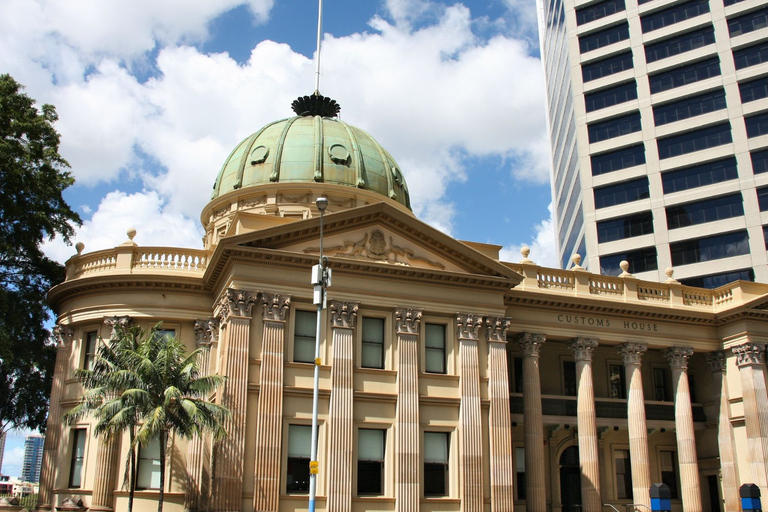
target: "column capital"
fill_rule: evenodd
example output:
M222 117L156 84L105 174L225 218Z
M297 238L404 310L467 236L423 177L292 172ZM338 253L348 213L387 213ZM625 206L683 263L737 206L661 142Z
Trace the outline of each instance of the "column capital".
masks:
M285 322L287 313L290 308L292 295L282 295L278 293L262 293L263 317L263 321L281 322Z
M693 354L693 349L689 347L677 346L668 348L664 351L664 355L668 360L671 368L676 369L687 370L688 366L688 360Z
M591 361L593 351L599 344L597 339L578 337L570 340L567 344L568 348L574 352L574 357L576 361Z
M251 317L251 311L257 300L259 292L255 291L240 290L233 288L228 288L217 304L217 308L218 312L217 317L223 323L227 322L232 316Z
M104 325L110 326L111 330L110 335L110 339L114 338L116 333L116 329L119 327L123 329L127 328L133 323L133 319L129 315L122 316L104 317Z
M57 342L57 348L62 349L67 348L70 344L74 335L74 329L71 325L56 324L53 329L53 334Z
M705 356L710 368L713 373L720 373L725 372L726 367L725 354L724 350L719 350L707 353L706 352Z
M395 308L395 315L396 331L398 335L407 334L418 335L422 315L422 311L420 310L409 308Z
M486 317L485 321L487 328L487 337L489 342L494 342L507 344L506 334L511 324L511 318L507 317Z
M207 319L195 319L194 329L197 346L203 346L208 345L212 342L218 340L218 334L219 320L216 318L211 318Z
M617 351L623 358L624 366L636 365L641 365L642 354L647 351L647 345L639 343L627 342L617 346Z
M543 334L525 332L519 334L515 337L515 341L519 346L525 356L539 357L540 347L546 340L546 336Z
M732 352L737 356L737 366L740 368L751 365L758 364L762 365L765 351L765 346L752 343L746 343L742 345L731 348Z
M354 329L356 325L356 320L359 307L359 302L338 301L331 301L329 307L332 327L335 329L339 328Z
M470 314L457 313L456 318L456 328L457 338L461 341L479 341L479 331L483 323L483 318L470 313Z

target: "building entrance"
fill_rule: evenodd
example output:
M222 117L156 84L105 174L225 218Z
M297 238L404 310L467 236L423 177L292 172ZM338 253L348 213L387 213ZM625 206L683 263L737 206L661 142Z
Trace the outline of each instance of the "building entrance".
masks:
M566 449L562 454L560 458L560 494L563 512L579 512L582 510L581 487L581 478L579 462L578 446L573 446Z

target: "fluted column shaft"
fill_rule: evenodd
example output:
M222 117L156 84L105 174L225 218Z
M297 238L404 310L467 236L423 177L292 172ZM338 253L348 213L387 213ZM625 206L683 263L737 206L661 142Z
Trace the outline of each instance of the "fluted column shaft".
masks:
M332 301L329 307L332 325L333 353L331 376L331 390L329 413L328 486L327 511L350 512L352 507L354 465L352 456L354 435L353 412L353 376L354 332L359 304L355 303ZM358 478L365 478L365 475L358 475Z
M285 342L285 329L286 317L289 310L291 297L278 294L263 293L262 297L263 311L263 329L259 391L255 430L254 497L253 507L256 512L277 512L279 507L280 485L281 439L283 411L283 377Z
M459 343L459 363L461 398L460 404L461 444L461 490L462 512L479 512L483 511L482 448L482 427L479 382L478 341L482 318L471 314L458 314L456 320L457 336Z
M545 476L546 476L544 443L543 422L539 361L539 354L541 346L545 341L545 336L540 334L524 333L515 338L523 353L524 421L526 480L526 512L546 512L547 504Z
M728 394L727 382L724 377L726 368L724 351L720 350L706 355L712 371L715 403L719 403L718 424L718 443L722 481L723 497L726 511L739 510L740 505L738 469L735 459L733 429L730 419L731 415Z
M684 512L702 512L702 506L697 455L689 384L687 372L688 360L693 353L693 349L686 347L673 347L664 352L670 363L675 401L675 423L678 453L678 462L680 470L681 495Z
M766 389L763 358L765 350L763 345L748 343L731 349L737 357L737 362L742 380L742 391L749 459L752 471L753 482L760 488L762 496L768 496L768 432L768 396Z
M641 373L641 361L642 355L647 349L646 345L635 343L626 343L619 345L618 352L623 355L628 389L628 423L633 494L633 502L650 508L649 490L651 485L648 443L647 425L645 411L645 404Z
M577 338L570 341L568 345L574 353L577 382L577 414L579 457L581 477L582 509L586 512L600 512L603 508L601 498L599 458L592 366L592 354L594 349L598 344L597 340L584 338Z
M397 389L398 393L395 430L395 450L396 458L395 479L396 512L419 512L420 489L419 444L418 346L421 311L404 308L395 310L396 329L398 346L398 362Z
M509 401L509 380L507 360L507 344L506 333L510 325L510 318L487 318L487 334L489 346L488 365L489 427L490 455L490 478L491 512L509 512L513 511L515 472L512 449L511 423Z

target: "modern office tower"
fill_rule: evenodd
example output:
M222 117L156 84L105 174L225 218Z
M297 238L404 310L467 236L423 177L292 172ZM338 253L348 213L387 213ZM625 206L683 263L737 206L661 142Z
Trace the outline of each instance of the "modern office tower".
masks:
M629 261L629 272L648 280L666 279L665 268L674 267L674 277L683 283L712 288L737 279L768 281L766 238L768 231L768 8L762 0L538 0L542 54L546 76L553 161L552 188L560 264L567 267L574 252L583 256L582 265L602 274L619 275L621 260Z
M35 483L39 482L41 465L42 461L44 441L45 437L37 434L26 436L25 441L24 457L23 461L21 477L22 481L27 482Z

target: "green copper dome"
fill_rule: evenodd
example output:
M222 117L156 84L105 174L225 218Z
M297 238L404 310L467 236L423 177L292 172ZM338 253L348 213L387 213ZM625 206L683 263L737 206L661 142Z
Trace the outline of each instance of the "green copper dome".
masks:
M226 160L215 181L211 200L235 190L273 183L321 183L360 188L375 192L400 203L410 209L410 200L407 186L398 165L387 151L369 134L332 116L338 113L339 107L334 101L316 94L297 99L292 106L299 115L268 124L238 144Z

